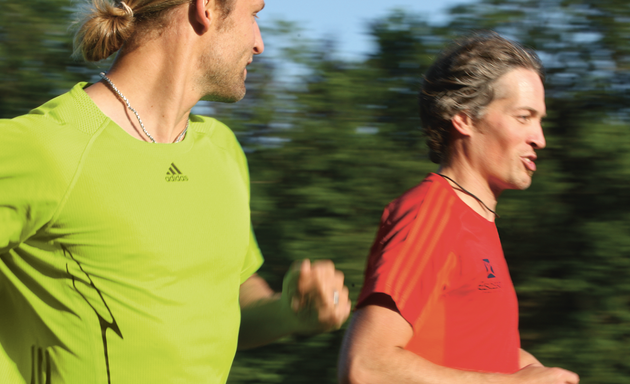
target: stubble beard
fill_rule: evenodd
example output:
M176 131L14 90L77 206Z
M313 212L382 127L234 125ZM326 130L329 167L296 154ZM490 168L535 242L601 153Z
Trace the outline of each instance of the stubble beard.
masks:
M521 170L521 169L514 168L509 170L507 174L503 174L502 176L497 175L493 178L499 182L490 187L497 196L506 190L524 190L528 189L531 185L534 172L530 170L526 169Z
M202 79L200 85L204 95L201 100L219 102L234 103L243 99L246 93L244 71L240 73L234 73L233 69L206 54L201 60L201 65L205 68L210 68Z
M223 56L220 50L213 50L203 55L200 60L201 70L205 72L200 85L204 95L201 100L219 102L234 103L243 99L246 93L244 69L245 71L245 64L239 73L233 69L241 64L228 63L220 58ZM221 21L219 28L224 33L230 33L233 27L233 20L229 17Z
M514 187L513 189L521 190L525 190L529 188L531 185L534 172L525 168L525 175L523 176L518 175L514 179L512 183L511 183Z

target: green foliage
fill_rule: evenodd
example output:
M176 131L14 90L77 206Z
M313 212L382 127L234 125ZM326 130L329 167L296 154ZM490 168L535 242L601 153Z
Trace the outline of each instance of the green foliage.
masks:
M347 63L336 60L328 43L305 52L294 48L286 58L307 67L298 87L272 90L282 92L282 104L270 120L288 122L290 129L269 129L264 135L285 140L278 148L256 147L249 155L254 183L254 225L267 262L261 273L274 281L294 258L332 258L347 275L353 299L357 296L366 257L383 206L422 179L423 175L436 167L427 161L417 114L416 93L422 74L438 52L452 37L481 29L494 29L537 50L546 62L549 118L546 123L547 149L540 152L540 167L529 192L507 192L500 200L498 225L521 303L521 328L523 345L547 365L564 367L579 372L583 383L622 383L630 380L630 296L629 209L630 136L628 132L628 30L630 10L625 2L485 1L453 9L451 23L439 27L398 11L370 25L379 48L362 62ZM287 340L278 346L238 354L230 383L254 383L260 380L238 374L254 363L264 372L268 359L274 359L276 378L266 382L335 382L336 354L328 354L330 341L339 340L335 333L299 342ZM274 358L282 349L290 355L282 369Z
M70 56L72 49L72 40L68 30L71 15L71 0L32 0L26 1L0 0L0 118L12 117L24 113L53 97L64 92L77 82L85 79L76 63Z

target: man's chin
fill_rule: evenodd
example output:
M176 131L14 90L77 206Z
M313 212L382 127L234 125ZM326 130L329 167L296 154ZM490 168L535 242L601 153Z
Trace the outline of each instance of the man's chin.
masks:
M206 101L217 102L230 103L234 103L239 101L243 99L245 95L245 91L241 94L237 94L239 95L234 94L230 95L224 94L208 94L202 97L201 100Z
M243 82L238 85L230 87L225 86L220 89L210 92L201 98L201 100L207 101L229 103L234 103L239 101L243 99L246 93L246 88Z
M526 175L521 175L517 178L512 178L507 180L502 186L501 191L506 190L524 190L528 189L531 185L533 172L528 171Z
M527 171L527 176L523 177L522 179L518 181L513 189L521 190L525 190L529 188L531 186L533 173L532 171Z

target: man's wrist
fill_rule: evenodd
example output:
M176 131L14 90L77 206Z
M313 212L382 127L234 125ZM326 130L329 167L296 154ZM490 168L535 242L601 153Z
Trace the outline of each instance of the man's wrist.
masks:
M307 317L301 315L293 308L292 297L285 297L284 293L280 296L279 301L281 318L288 333L294 335L309 335L318 332L317 328L310 325Z

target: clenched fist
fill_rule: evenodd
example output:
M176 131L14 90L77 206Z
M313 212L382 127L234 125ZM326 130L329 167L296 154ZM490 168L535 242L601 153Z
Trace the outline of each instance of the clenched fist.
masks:
M349 316L351 308L351 303L348 297L348 288L344 286L344 276L342 272L335 269L334 264L328 260L311 262L307 259L293 263L283 280L282 303L285 310L293 313L297 323L297 333L306 334L339 329Z

